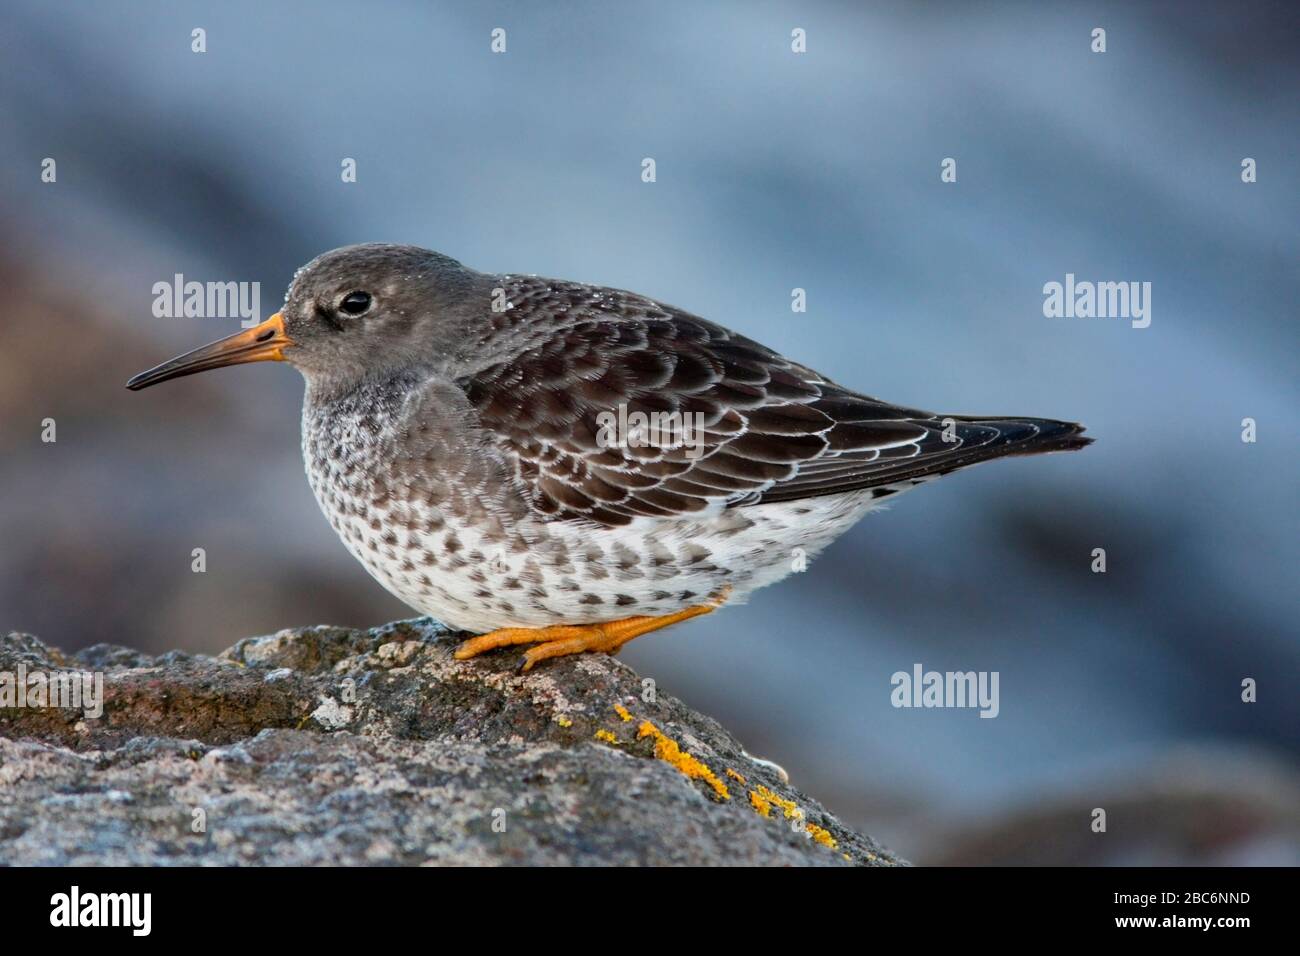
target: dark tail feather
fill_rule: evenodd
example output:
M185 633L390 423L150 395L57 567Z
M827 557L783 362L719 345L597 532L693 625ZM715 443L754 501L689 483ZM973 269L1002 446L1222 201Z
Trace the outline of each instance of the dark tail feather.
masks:
M1077 423L1055 420L1032 418L991 418L971 416L951 416L955 421L996 428L1001 434L993 444L985 446L990 453L989 458L1078 450L1092 443L1093 438L1083 436L1086 427Z
M1081 449L1093 440L1083 436L1084 426L1076 423L1036 418L992 418L985 416L934 416L923 419L903 419L926 429L929 434L920 441L920 454L894 459L879 456L855 462L850 458L840 459L843 465L832 475L806 474L778 484L761 496L761 502L784 501L915 482L999 458ZM945 430L954 427L959 441L954 444L944 438Z

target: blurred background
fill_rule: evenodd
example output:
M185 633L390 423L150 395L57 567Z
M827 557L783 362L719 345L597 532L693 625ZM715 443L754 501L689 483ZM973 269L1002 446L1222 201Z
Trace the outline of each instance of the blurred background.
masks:
M61 3L9 0L0 16L0 624L70 650L105 641L150 650L218 651L243 637L316 622L367 626L414 614L371 581L321 518L302 474L298 433L302 381L288 366L246 366L129 394L122 385L131 374L238 328L235 320L153 317L156 281L260 281L262 318L276 309L295 268L324 249L365 240L420 243L487 271L531 272L632 289L724 323L871 395L940 412L1050 416L1085 422L1098 443L1079 454L993 463L919 490L863 521L809 568L747 604L633 643L624 659L788 769L795 784L916 863L1300 864L1300 644L1296 623L1300 17L1294 4L566 3ZM924 668L1000 672L1001 714L891 708L890 674ZM1043 317L1043 285L1070 272L1080 279L1151 282L1151 323ZM1107 835L1089 832L1092 807L1108 809ZM957 183L939 182L943 158L957 159ZM807 289L807 313L790 311L792 288ZM1258 183L1241 182L1242 158L1257 160ZM1107 30L1107 52L1090 52L1092 28ZM206 548L207 573L191 572L192 548ZM1258 703L1240 701L1245 677L1258 681ZM490 52L490 31L506 30L507 53ZM57 160L57 183L41 182L43 158ZM1244 417L1258 421L1258 442L1242 443ZM792 29L806 30L807 53L791 53ZM357 182L340 181L343 158L357 160ZM657 182L641 182L644 157L656 159ZM191 52L193 29L206 30L207 53ZM57 442L41 442L45 418L57 421ZM1101 547L1109 570L1092 573L1092 549Z

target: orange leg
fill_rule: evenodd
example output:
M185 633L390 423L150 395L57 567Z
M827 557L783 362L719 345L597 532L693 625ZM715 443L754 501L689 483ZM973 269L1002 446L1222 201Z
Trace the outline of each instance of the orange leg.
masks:
M464 641L453 654L456 659L468 659L489 650L519 644L537 644L525 653L522 669L526 672L541 660L587 651L600 651L613 654L633 638L688 619L712 612L725 602L731 586L726 586L707 603L660 616L637 616L614 621L587 625L558 625L536 628L502 628Z

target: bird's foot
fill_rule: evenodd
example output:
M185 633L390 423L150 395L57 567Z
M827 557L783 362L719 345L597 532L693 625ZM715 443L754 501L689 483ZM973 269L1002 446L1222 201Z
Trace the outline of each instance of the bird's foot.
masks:
M583 625L559 625L536 628L511 627L498 629L462 642L454 653L456 659L464 660L497 648L522 644L536 644L524 654L522 670L526 671L542 660L588 651L598 651L614 654L627 642L641 635L712 611L723 604L731 589L727 585L706 603L662 616L636 616L615 621Z

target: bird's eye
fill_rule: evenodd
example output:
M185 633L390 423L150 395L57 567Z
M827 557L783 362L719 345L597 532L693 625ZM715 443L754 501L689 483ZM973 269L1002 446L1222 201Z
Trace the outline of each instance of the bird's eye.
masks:
M348 315L358 316L366 312L372 304L372 298L369 293L361 291L353 291L345 296L340 303L340 310Z

